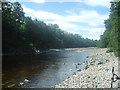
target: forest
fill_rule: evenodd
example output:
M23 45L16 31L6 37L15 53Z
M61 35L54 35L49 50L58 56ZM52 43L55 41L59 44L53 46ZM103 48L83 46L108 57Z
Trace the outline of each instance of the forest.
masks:
M48 25L42 21L35 19L34 20L30 17L25 16L25 12L23 12L23 9L20 3L18 2L2 2L2 47L2 52L5 53L15 53L19 54L26 53L35 53L36 50L45 51L43 50L54 49L71 48L89 47L96 47L97 40L92 40L87 38L83 38L81 35L77 34L73 34L60 29L60 27L56 24L48 24ZM116 37L119 35L115 35L115 39L117 39ZM114 22L115 26L117 25L116 22ZM108 22L110 20L107 20L106 23L107 24ZM104 34L101 38L103 38L105 36ZM101 43L102 42L104 41L101 39ZM112 16L114 15L111 15L112 19L113 18ZM113 40L114 40L114 38L110 39ZM108 29L105 33L107 33ZM115 16L114 16L115 18L117 17ZM106 25L106 26L107 28L108 26ZM116 32L115 30L114 33ZM114 44L116 44L115 42ZM74 31L74 28L73 29Z
M104 22L106 30L105 31L103 34L103 36L102 34L98 43L98 47L105 48L109 48L109 52L115 52L116 57L117 56L120 56L120 1L118 2L111 2L111 6L110 11L109 19L105 20Z

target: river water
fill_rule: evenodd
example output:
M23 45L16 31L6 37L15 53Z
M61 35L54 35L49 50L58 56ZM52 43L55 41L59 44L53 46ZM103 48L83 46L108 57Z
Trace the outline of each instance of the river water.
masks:
M3 70L2 74L2 78L3 88L6 87L10 86L19 87L37 88L46 88L55 87L53 86L59 83L65 79L69 77L75 72L79 72L81 71L77 71L75 66L74 63L78 63L83 62L88 60L87 56L89 56L93 55L93 53L85 52L76 52L76 50L50 50L50 51L45 53L33 55L15 56L4 56L2 62L2 66L3 66L2 70ZM82 65L79 65L78 68L83 69L86 67ZM29 82L25 82L24 80L26 79L30 81ZM20 83L24 83L24 85L20 85Z

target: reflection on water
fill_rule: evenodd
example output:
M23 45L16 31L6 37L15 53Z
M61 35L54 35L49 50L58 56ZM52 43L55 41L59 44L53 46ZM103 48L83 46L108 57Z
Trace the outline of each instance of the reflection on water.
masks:
M65 79L71 75L75 72L77 72L77 71L74 64L72 63L77 63L82 62L86 60L87 60L86 56L92 55L92 53L82 52L76 52L72 50L70 51L66 50L54 51L53 50L39 55L33 55L15 56L7 56L3 57L3 72L2 76L3 80L3 87L13 86L18 87L19 83L24 82L25 78L26 79L30 80L30 82L24 84L22 87L27 87L42 88L46 87L47 88L53 87L56 84L60 82ZM82 69L85 67L83 66L82 66L77 67Z

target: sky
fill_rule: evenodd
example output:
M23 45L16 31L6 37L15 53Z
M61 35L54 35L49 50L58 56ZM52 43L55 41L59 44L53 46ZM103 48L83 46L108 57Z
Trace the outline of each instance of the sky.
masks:
M68 32L76 34L80 34L81 35L85 38L93 39L96 40L96 39L98 40L100 39L100 35L102 35L105 30L104 24L104 20L108 19L109 17L110 9L110 0L31 0L27 1L27 0L22 1L18 0L18 2L20 2L22 6L26 16L29 16L33 18L31 19L37 19L43 21L47 24L51 23L54 24L58 24L61 29Z

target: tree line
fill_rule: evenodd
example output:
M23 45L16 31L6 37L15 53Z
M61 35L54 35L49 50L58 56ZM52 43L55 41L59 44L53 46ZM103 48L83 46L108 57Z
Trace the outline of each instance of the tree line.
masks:
M56 48L70 48L87 47L95 47L96 45L97 40L91 40L87 38L83 38L81 35L77 34L68 33L68 32L61 30L57 24L48 24L48 25L42 21L35 19L34 20L30 17L25 16L25 12L23 12L23 9L20 3L18 2L2 2L2 49L3 47L2 52L5 53L22 53L26 52L33 53L36 51L34 50L46 50ZM73 29L74 31L74 28Z
M98 44L98 48L99 47L107 48L105 47L109 48L109 51L111 51L115 52L115 55L120 56L120 1L118 2L111 2L111 6L110 11L109 19L105 20L105 22L104 22L106 30L105 31L101 37Z

